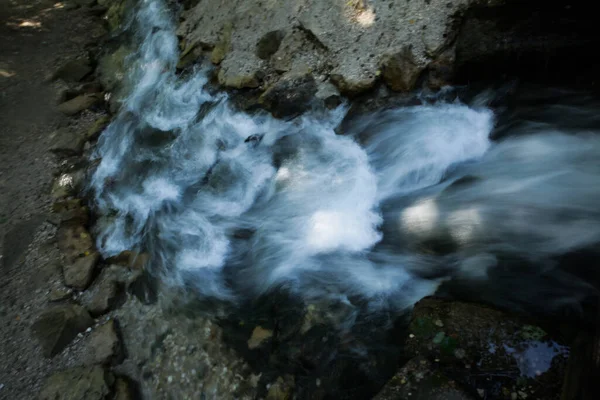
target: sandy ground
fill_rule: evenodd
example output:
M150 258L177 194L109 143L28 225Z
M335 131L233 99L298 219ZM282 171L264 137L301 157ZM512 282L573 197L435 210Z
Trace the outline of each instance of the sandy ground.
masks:
M50 282L60 281L60 258L53 239L55 227L47 221L50 200L49 192L58 160L48 151L49 135L59 125L77 123L76 119L61 116L56 109L56 91L47 78L65 61L90 51L102 30L101 21L84 8L74 10L66 3L59 3L54 0L0 0L0 399L27 399L35 397L46 374L72 364L73 355L65 354L50 360L42 358L37 342L31 338L30 327L37 314L48 304L47 297Z

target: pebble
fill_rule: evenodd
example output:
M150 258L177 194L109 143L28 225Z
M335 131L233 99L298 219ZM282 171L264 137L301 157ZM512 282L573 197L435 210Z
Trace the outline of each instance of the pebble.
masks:
M1 391L4 387L4 384L0 384L0 389Z
M485 390L483 389L477 389L477 392L480 397L484 397L485 395Z
M167 383L172 383L173 379L173 377L172 376L168 376L167 381L169 382Z
M442 321L438 319L438 320L435 321L434 324L439 327L443 327L444 325Z

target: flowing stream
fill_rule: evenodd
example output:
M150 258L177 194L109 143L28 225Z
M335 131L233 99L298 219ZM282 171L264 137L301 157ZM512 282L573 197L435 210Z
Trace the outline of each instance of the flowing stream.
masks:
M480 297L506 304L544 309L577 304L596 289L561 266L557 257L591 247L600 241L600 162L600 137L594 128L594 111L579 105L535 105L526 116L508 116L489 106L492 95L481 95L464 102L455 96L452 101L422 99L422 105L381 110L344 121L344 135L335 132L348 113L345 104L332 111L316 110L287 122L262 113L250 115L233 109L227 95L207 90L208 70L200 68L184 76L177 76L178 46L172 14L160 0L142 0L133 21L139 51L130 57L129 92L117 117L100 137L95 157L101 160L91 182L98 212L98 247L107 257L128 249L151 254L151 271L168 286L187 287L199 296L235 304L282 287L307 302L329 300L352 305L359 298L371 311L381 308L402 310L441 288L452 291L451 281L467 282L483 289ZM569 122L590 122L565 124L555 123L558 116Z

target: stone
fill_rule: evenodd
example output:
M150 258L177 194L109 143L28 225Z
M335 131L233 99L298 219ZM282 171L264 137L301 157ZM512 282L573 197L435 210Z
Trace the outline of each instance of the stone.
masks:
M248 348L252 350L257 348L261 346L263 342L272 337L273 331L258 326L254 328L251 336L247 342Z
M229 20L224 26L221 35L220 39L213 49L211 53L211 62L216 65L221 63L227 54L230 47L231 35L233 27L231 22Z
M412 359L399 370L394 376L372 400L467 400L472 400L474 399L458 387L455 382L436 369L431 362L422 357L417 357Z
M310 73L306 73L297 75L288 74L271 86L260 96L259 101L264 107L271 111L274 116L280 118L294 116L304 112L308 110L317 91L317 86L313 77Z
M92 316L99 316L109 311L117 304L123 291L123 282L119 280L117 276L114 272L113 268L106 268L101 273L94 285L82 295L81 302L86 308Z
M50 136L51 143L50 147L50 151L61 156L70 156L81 155L85 142L85 138L80 135L69 127L61 127L53 132Z
M94 321L83 307L76 305L65 305L50 308L44 311L37 319L31 327L33 334L40 343L43 353L45 357L52 357L60 352L80 333L86 330L89 326L93 325Z
M109 7L107 13L106 11L105 20L107 21L109 30L114 31L118 30L121 26L126 10L126 0L117 0L115 1L111 1L109 6L107 3L106 5L100 3L100 5Z
M122 45L112 53L104 55L99 61L96 73L103 86L107 91L114 92L118 92L118 90L122 84L125 78L126 62L126 58L132 51L127 47Z
M333 83L339 90L343 94L350 97L358 95L363 93L373 88L376 80L374 76L359 79L355 79L351 77L340 74L333 74L329 77Z
M82 169L77 169L79 170L74 170L67 173L64 173L54 180L53 185L51 191L51 197L55 200L61 200L65 198L70 196L74 196L78 195L82 187L85 174Z
M60 79L64 80L66 82L79 82L93 71L92 67L89 59L76 59L68 62L61 66L53 75L53 80Z
M293 375L285 375L285 377L278 377L276 381L269 387L267 395L265 400L289 400L293 398L293 392L295 385L295 381Z
M543 328L528 323L520 318L492 308L478 304L432 298L424 298L415 305L407 334L413 336L406 340L405 349L408 357L423 357L430 361L436 361L436 367L444 374L452 377L461 385L471 388L473 393L478 388L490 394L499 378L489 371L517 371L502 377L502 385L508 387L520 387L524 385L533 387L529 393L533 398L552 398L552 394L560 392L569 352L568 347L556 341Z
M260 84L259 76L260 66L260 60L252 53L247 53L248 57L256 60L256 64L250 67L246 67L245 64L236 59L226 59L221 62L221 67L218 74L218 78L219 84L228 88L236 89L251 88L257 88Z
M73 292L71 289L65 288L54 288L56 289L52 289L48 296L48 300L51 302L57 302L61 301L66 300L72 297Z
M68 199L55 202L52 206L53 213L57 216L56 221L56 225L69 223L70 224L76 224L86 226L89 221L89 209L85 206L82 205L81 199L74 198L76 199Z
M39 396L39 400L105 400L110 394L110 389L114 378L100 366L93 366L91 367L77 367L53 374L46 380Z
M445 86L451 85L454 79L455 52L453 48L444 52L429 64L428 69L429 74L427 80L427 84L431 89L438 90Z
M118 336L115 320L111 319L106 323L94 329L87 339L86 350L87 361L92 364L98 364L107 365L119 363L122 359L121 347Z
M85 290L91 283L93 279L97 264L100 259L100 255L96 252L92 252L91 254L87 254L74 260L74 261L63 266L63 273L65 285L80 290Z
M117 255L108 258L107 263L111 264L115 264L127 267L138 270L143 270L149 261L150 257L148 253L139 253L129 250L125 250Z
M77 224L63 224L58 228L57 236L58 246L63 255L63 257L67 263L71 263L78 259L94 252L94 247L92 239L88 231L84 226Z
M424 68L418 64L412 52L408 48L404 48L401 52L385 56L381 66L383 80L393 91L407 92L413 90L420 75Z
M328 82L318 82L318 89L315 95L317 99L321 100L326 108L331 109L335 108L342 103L342 99L340 93L336 87L332 83Z
M276 30L268 32L263 36L261 37L256 46L256 55L260 58L264 60L268 60L271 56L277 52L286 33L282 30Z
M94 94L85 94L76 97L63 103L58 106L58 110L62 113L69 116L77 114L84 110L88 109L98 103L101 99L98 95Z
M99 136L111 122L111 116L105 115L95 120L91 127L87 131L85 135L86 141L96 140Z
M70 86L62 80L57 80L51 84L54 91L54 104L58 105L68 100L71 90Z

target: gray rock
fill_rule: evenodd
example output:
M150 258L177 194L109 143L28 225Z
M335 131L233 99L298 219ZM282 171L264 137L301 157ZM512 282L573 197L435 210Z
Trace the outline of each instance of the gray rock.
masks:
M120 282L117 276L112 269L116 267L112 267L110 268L105 268L92 287L84 293L81 299L81 303L87 308L91 315L98 316L107 312L117 304L120 297L123 292L124 283Z
M92 67L88 59L76 59L68 62L60 67L53 75L53 79L61 79L67 82L78 82L80 81L92 72ZM87 0L78 0L77 3L82 2Z
M101 326L96 328L89 336L86 346L86 353L91 364L99 364L106 365L119 363L122 359L122 355L121 348L117 333L115 321L111 319L111 320Z
M84 137L69 127L61 127L54 131L50 136L51 142L50 151L59 155L68 156L81 155L85 141L85 137Z
M318 90L314 97L322 101L325 106L330 109L334 108L338 106L342 103L342 99L339 91L334 85L329 82L319 82L318 85Z
M100 256L96 251L75 259L74 261L63 266L63 273L65 285L80 290L85 290L91 283L93 279L97 264L100 259Z
M377 81L381 64L385 55L398 53L407 46L411 46L415 68L421 71L451 43L460 24L455 22L458 14L472 4L489 4L480 0L460 0L449 2L445 0L380 1L344 1L314 0L306 2L291 0L268 2L257 0L222 2L216 7L210 0L199 0L196 6L185 12L177 34L190 46L215 47L222 38L223 30L227 23L233 27L227 49L222 59L219 80L220 84L233 88L254 87L261 84L260 75L270 76L268 84L280 79L269 71L296 72L308 68L318 80L330 77L342 93L353 95L369 90ZM409 73L403 85L412 81Z
M88 224L89 218L89 211L87 207L82 205L81 199L73 199L59 200L52 205L53 215L57 217L53 219L56 223L55 225L66 224L75 224L85 226Z
M459 388L456 383L437 370L429 361L422 357L416 357L403 366L396 374L372 400L473 400L473 398Z
M397 53L386 56L382 62L382 75L384 80L392 90L396 91L405 92L413 90L416 82L424 68L424 66L419 64L415 58L411 50L404 48L403 50Z
M107 372L101 367L97 366L91 367L81 367L69 369L50 376L46 381L40 393L39 400L105 400L108 396L114 379L111 374Z
M58 288L51 290L51 291L48 296L48 300L51 302L57 302L65 300L71 298L73 292L71 289L63 288Z
M37 319L31 327L33 334L41 344L44 356L51 357L57 354L61 351L76 337L78 333L85 331L94 322L85 309L76 305L65 305L50 308L44 311Z
M309 109L312 101L317 91L317 86L313 76L308 72L303 74L287 74L280 80L265 91L259 99L260 103L277 117L287 117L299 114Z
M89 108L96 104L101 100L100 96L93 94L85 94L76 97L63 103L58 106L58 110L62 113L66 115L74 115L79 113L84 110Z

